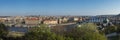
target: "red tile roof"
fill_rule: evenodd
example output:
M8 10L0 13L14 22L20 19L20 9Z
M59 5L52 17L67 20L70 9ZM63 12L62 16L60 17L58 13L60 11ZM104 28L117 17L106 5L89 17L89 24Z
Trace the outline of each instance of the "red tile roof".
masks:
M32 17L28 18L25 19L27 20L39 20L39 18L34 17L30 18Z

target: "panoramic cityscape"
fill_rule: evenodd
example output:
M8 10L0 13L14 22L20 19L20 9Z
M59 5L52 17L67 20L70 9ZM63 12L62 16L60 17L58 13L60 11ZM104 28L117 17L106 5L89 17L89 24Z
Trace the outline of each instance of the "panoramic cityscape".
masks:
M0 0L0 40L120 40L120 4L120 0Z

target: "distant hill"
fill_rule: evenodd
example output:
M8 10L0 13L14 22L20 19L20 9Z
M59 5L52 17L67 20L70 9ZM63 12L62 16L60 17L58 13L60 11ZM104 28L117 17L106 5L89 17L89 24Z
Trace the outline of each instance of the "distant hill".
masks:
M99 17L113 17L117 15L115 15L96 15Z
M116 15L119 16L120 16L120 14Z

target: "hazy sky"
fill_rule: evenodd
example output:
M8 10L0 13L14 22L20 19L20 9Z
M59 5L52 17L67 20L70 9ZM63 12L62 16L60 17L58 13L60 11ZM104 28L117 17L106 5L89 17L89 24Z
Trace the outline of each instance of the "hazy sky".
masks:
M12 16L19 15L96 15L111 14L119 14L120 12L120 0L0 0L0 15L4 16L5 15L14 15Z

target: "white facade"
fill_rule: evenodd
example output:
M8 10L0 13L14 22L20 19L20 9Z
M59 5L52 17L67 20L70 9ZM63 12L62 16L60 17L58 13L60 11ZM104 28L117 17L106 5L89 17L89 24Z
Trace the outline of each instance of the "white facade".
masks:
M46 24L58 24L58 21L56 20L47 20L42 23Z
M78 21L80 19L78 18L74 18L74 21Z

